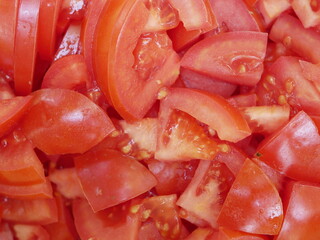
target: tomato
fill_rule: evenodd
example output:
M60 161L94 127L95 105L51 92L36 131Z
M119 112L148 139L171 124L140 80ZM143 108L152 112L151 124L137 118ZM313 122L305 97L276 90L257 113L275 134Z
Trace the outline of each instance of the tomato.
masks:
M185 240L212 240L216 239L217 235L217 233L214 229L210 228L198 228L192 232Z
M258 0L257 3L257 7L262 15L266 24L268 25L272 23L280 14L291 8L291 5L289 0Z
M185 1L173 0L168 0L174 8L178 10L180 20L182 21L185 28L189 31L200 29L212 29L218 26L214 15L210 12L211 10L209 3L209 0L203 0L195 1L189 0Z
M305 112L301 111L296 116L291 119L289 123L264 140L257 149L259 158L275 169L287 176L294 179L315 182L319 182L319 167L318 161L320 138L317 127L309 116ZM304 172L300 170L304 168Z
M31 225L15 224L13 227L15 234L18 240L31 240L35 239L42 240L50 240L49 235L43 227L39 225Z
M155 155L156 159L164 161L175 161L180 160L184 161L194 159L203 159L212 160L216 154L219 149L216 142L207 136L204 129L198 123L196 119L189 115L184 112L178 110L174 110L168 118L163 121L164 123L161 127L161 134L158 139L157 148ZM160 112L160 118L163 117Z
M99 142L114 129L113 125L107 115L97 106L84 96L79 93L70 90L58 89L43 89L34 93L34 103L29 112L25 116L21 124L22 130L33 143L37 147L45 153L50 154L82 153L88 150ZM58 136L57 132L63 133Z
M242 232L232 230L221 227L219 228L218 239L221 240L266 240L270 239L266 236L255 234L250 234Z
M291 5L296 14L305 28L308 28L316 26L320 24L320 18L319 3L317 0L313 1L305 0L300 1L294 0L291 3Z
M216 228L217 226L217 219L223 202L224 202L226 195L230 188L234 179L234 176L224 163L222 163L215 161L209 161L201 160L193 178L190 183L186 189L182 194L178 200L177 204L181 207L186 210L190 213L201 219L206 221L211 227Z
M1 34L0 39L0 69L4 70L8 73L12 74L14 62L14 44L15 32L15 28L17 21L17 16L19 1L17 0L10 1L1 1L0 12L1 19L0 30Z
M247 120L252 132L267 134L271 134L284 125L289 122L290 108L288 105L278 106L280 105L274 105L272 106L259 106L247 107L241 108L241 110Z
M232 83L251 86L256 84L260 79L263 69L263 65L262 63L265 56L267 41L267 35L264 33L244 31L246 32L234 32L224 33L206 38L192 46L183 57L181 61L181 66L207 75L220 80Z
M56 170L51 173L50 173L49 177L50 181L56 184L58 192L64 196L65 197L71 199L80 198L84 198L83 192L80 183L79 179L76 172L75 168L66 168L64 169Z
M319 92L320 87L320 83L319 79L320 73L320 66L316 64L313 64L309 62L300 60L299 62L302 69L302 73L305 78L313 83Z
M109 97L113 105L119 114L127 120L136 120L142 118L156 101L158 91L164 86L172 85L178 76L179 70L179 56L173 51L171 42L166 33L144 33L143 25L147 22L149 12L145 5L140 1L135 1L131 0L124 3L112 1L107 8L115 14L103 18L97 31L97 45L94 49L95 53L99 52L95 57L95 68L98 83L105 95ZM115 25L111 23L119 19ZM106 28L106 24L111 27ZM106 60L108 64L106 69Z
M220 27L223 26L229 31L260 31L258 25L255 20L250 14L247 7L244 2L245 1L239 0L210 0L211 5L214 13L215 14Z
M57 208L56 203L54 199L38 199L26 200L10 199L6 198L1 201L3 207L2 216L3 219L12 222L16 223L33 224L49 224L57 221L58 216L57 213Z
M124 236L128 240L137 240L140 224L140 217L137 211L137 207L134 202L130 202L100 211L96 213L93 212L91 206L84 200L78 199L73 201L73 213L75 220L75 225L81 239L86 239L105 240L107 235L109 239L119 240L123 240Z
M207 93L203 91L179 88L173 88L168 91L167 97L163 99L160 108L159 118L162 130L166 127L173 109L177 109L186 112L198 120L206 124L211 128L215 130L221 140L227 140L232 142L236 142L250 135L251 133L247 124L240 112L229 104L226 100L219 96ZM161 137L157 142L161 141Z
M75 160L75 164L78 176L80 180L83 191L91 206L95 212L113 206L131 199L149 190L156 185L156 179L146 168L134 159L121 155L121 153L113 150L96 151L92 150L83 155L76 158ZM101 178L106 179L101 182Z
M10 86L8 82L1 76L0 77L0 100L9 99L13 98L15 95L12 88Z
M74 89L78 89L85 88L89 81L89 77L86 65L83 56L78 54L76 55L70 55L60 58L52 64L48 70L43 78L43 80L41 88L51 88Z
M306 239L314 240L319 239L320 235L319 229L317 227L319 223L319 217L318 219L319 210L319 206L317 200L320 193L320 189L318 185L311 185L306 183L300 182L296 182L291 185L287 190L288 194L286 197L288 198L286 207L286 211L284 219L283 226L277 238L275 239L279 240L291 238Z
M158 182L155 188L159 195L180 194L183 192L190 182L193 176L198 165L198 161L194 160L182 162L181 161L169 162L153 160L149 160L148 163L148 168L156 178Z
M57 36L56 29L61 6L62 0L41 0L39 15L38 38L39 44L38 49L40 57L47 60L51 61L54 55L54 51L56 50Z
M14 237L12 232L8 223L1 223L0 226L0 239L13 240L14 240Z
M282 42L288 48L299 55L310 61L314 63L319 63L320 59L318 49L312 46L317 46L320 42L320 37L316 31L312 29L305 29L299 20L296 18L287 14L286 14L279 17L273 25L269 35L270 39L276 42Z
M222 81L220 81L202 74L186 68L181 68L180 71L180 76L186 87L189 88L197 89L205 91L225 97L229 97L233 94L236 89L237 86L234 84Z
M67 30L55 54L54 59L55 60L57 60L65 56L70 55L78 54L80 50L79 48L80 42L81 22L75 22L71 23Z
M15 45L14 52L14 76L15 92L19 95L27 95L32 92L33 86L34 76L36 60L37 48L37 43L38 23L40 4L40 0L21 0L20 2L17 19L16 31L14 45Z
M242 231L250 233L259 234L277 235L280 231L283 219L283 211L282 202L278 192L274 185L261 169L254 163L251 160L247 159L237 176L230 190L222 207L218 220L218 225L235 230ZM252 219L257 219L257 221L252 221Z
M236 107L252 107L256 106L257 102L257 95L255 94L250 93L248 94L244 94L234 95L226 100L232 105Z

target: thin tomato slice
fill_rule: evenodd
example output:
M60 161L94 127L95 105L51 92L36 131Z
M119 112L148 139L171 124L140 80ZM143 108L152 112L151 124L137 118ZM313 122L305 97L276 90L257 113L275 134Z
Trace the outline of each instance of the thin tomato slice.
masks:
M231 171L227 168L225 164L217 161L211 161L201 160L192 180L186 189L182 194L178 200L177 204L185 210L198 218L207 222L211 227L215 228L218 226L217 221L222 205L231 186L234 180L234 176Z
M32 91L34 79L35 68L37 49L37 45L38 23L40 4L40 0L21 0L20 2L17 20L17 24L15 37L14 62L14 76L15 92L19 95L28 95Z
M29 112L25 116L22 122L22 130L33 143L37 147L44 152L49 154L83 153L98 143L111 132L115 129L111 121L104 111L84 96L74 91L63 89L43 89L33 93L34 99L34 103ZM56 135L58 131L60 134Z
M89 77L87 69L86 64L82 55L75 54L77 55L70 55L60 58L52 64L44 76L41 88L53 88L72 89L70 90L85 88L89 83Z
M304 57L305 59L314 63L320 63L320 49L312 46L318 46L320 43L320 36L315 30L311 28L307 29L303 27L302 23L296 18L288 14L286 14L279 17L273 25L269 35L270 39L276 42L282 42L288 48L300 56Z
M105 240L107 235L108 239L119 240L136 240L138 236L140 224L140 216L135 210L134 203L130 202L123 204L94 213L92 209L86 200L82 200L78 199L73 201L73 213L75 221L75 225L78 233L81 239L86 239Z
M140 163L132 158L124 156L121 153L114 150L106 150L103 151L99 150L98 151L92 150L75 159L75 164L78 176L79 177L84 194L88 200L93 210L96 212L106 208L111 207L131 199L149 190L156 185L156 178Z
M12 222L30 224L49 224L58 221L57 208L56 203L54 199L39 199L27 200L9 199L5 198L2 202L3 209L2 218L7 221Z
M283 217L283 213L282 202L278 192L274 185L261 169L254 163L251 160L247 159L237 176L232 186L222 207L218 220L218 225L228 228L249 233L260 234L277 235L281 228Z
M9 1L2 1L0 5L0 32L2 33L0 37L0 66L1 70L3 70L7 73L11 73L11 75L13 71L14 59L14 47L15 31L17 20L17 14L18 10L19 0L13 0Z
M309 116L305 112L301 111L296 116L291 119L289 123L267 138L260 144L257 150L259 158L275 169L287 176L294 179L315 182L320 182L319 154L320 138L317 127ZM300 170L304 168L304 172Z
M168 91L167 97L163 99L160 108L160 115L161 132L163 132L170 118L171 113L175 109L185 112L202 122L206 124L217 132L218 137L222 140L227 140L233 142L239 141L250 135L251 132L244 118L238 110L230 105L225 99L217 95L210 94L199 90L179 88L173 88Z
M56 49L57 33L56 31L58 19L62 2L62 0L41 0L39 15L38 40L38 51L41 58L51 61L53 58Z
M17 97L8 99L0 100L0 106L1 110L0 115L0 137L4 136L7 133L14 128L17 123L29 109L32 103L33 96L28 96L26 97Z
M241 32L232 32L211 36L197 43L190 48L183 57L181 61L181 66L224 81L237 84L253 86L259 81L263 71L263 61L265 56L267 44L267 33L243 31Z
M260 31L258 25L255 20L250 14L247 7L243 0L210 0L211 5L220 27L227 29L227 31Z

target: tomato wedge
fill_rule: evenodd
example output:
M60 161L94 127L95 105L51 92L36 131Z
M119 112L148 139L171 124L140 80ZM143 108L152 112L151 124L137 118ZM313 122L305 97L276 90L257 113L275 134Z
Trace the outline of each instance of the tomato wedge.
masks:
M37 49L37 45L38 23L40 4L40 0L21 0L20 3L18 13L16 31L15 37L14 62L14 74L15 92L19 95L26 95L30 94L33 88L34 75L36 59Z
M83 153L98 143L111 132L114 130L113 124L105 112L83 95L74 91L63 89L43 89L33 93L34 99L34 103L27 115L25 115L21 125L23 131L36 147L48 154ZM58 131L62 134L57 135Z
M237 176L232 186L222 207L222 209L218 218L218 224L221 226L240 231L257 234L277 235L281 228L283 217L283 211L282 202L278 192L274 185L261 169L254 163L251 160L247 159ZM252 219L257 219L257 221L252 221Z
M250 135L251 132L244 118L238 110L230 105L226 100L219 96L207 93L206 92L192 89L173 88L167 91L167 97L163 99L160 107L159 120L160 118L161 133L166 127L173 109L177 109L185 112L202 122L206 124L217 132L218 136L221 140L227 140L233 142L239 141ZM163 141L160 134L158 141Z
M219 80L237 84L254 86L259 81L263 70L263 61L265 56L267 43L267 34L258 32L240 31L242 32L235 32L223 33L206 38L192 46L183 57L181 61L181 66L207 75Z

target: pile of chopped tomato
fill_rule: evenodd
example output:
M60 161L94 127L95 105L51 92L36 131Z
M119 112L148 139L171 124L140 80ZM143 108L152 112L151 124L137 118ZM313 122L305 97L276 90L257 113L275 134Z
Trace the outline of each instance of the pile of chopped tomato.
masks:
M0 239L7 240L269 240L320 240L320 1L316 0L2 0L0 6Z

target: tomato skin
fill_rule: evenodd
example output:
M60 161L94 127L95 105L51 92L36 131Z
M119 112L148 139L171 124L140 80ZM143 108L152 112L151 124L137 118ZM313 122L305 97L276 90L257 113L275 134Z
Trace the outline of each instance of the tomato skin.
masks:
M221 140L227 140L232 142L236 142L250 135L251 133L247 124L240 112L229 104L225 99L217 95L210 94L205 92L193 89L171 88L168 93L167 97L163 99L160 108L160 123L163 128L166 125L172 110L173 109L177 109L186 112L198 120L208 125L213 129L216 130L218 135Z
M201 73L212 77L218 80L225 81L236 84L252 86L256 84L260 79L263 69L263 61L265 56L267 43L267 34L258 32L243 31L241 32L230 32L212 36L200 41L194 45L186 52L181 61L181 66Z
M113 124L107 115L96 105L83 95L74 91L63 89L43 89L33 93L34 99L34 103L29 112L25 116L21 124L22 129L28 139L32 141L34 145L47 154L56 154L79 153L85 152L98 143L107 135L114 130ZM56 134L57 132L61 133L58 137Z
M297 54L314 63L320 63L320 49L312 47L320 45L320 37L317 32L312 29L305 29L301 23L298 19L288 14L286 14L279 17L273 25L269 35L270 39L276 42L281 42L285 43L286 47L293 51Z
M218 225L235 230L242 231L250 233L259 234L277 235L279 233L283 219L283 208L281 199L277 190L271 181L259 167L249 159L247 159L237 176L232 186L222 207L222 209L218 218Z
M267 138L260 144L257 150L261 155L259 158L273 168L284 174L284 175L297 180L301 180L313 182L319 182L319 154L320 138L317 127L309 116L305 112L301 111L296 116L291 119L289 123ZM304 172L300 170L304 168Z
M96 212L108 208L129 200L149 190L156 185L156 178L140 163L132 158L124 156L118 151L105 149L107 150L99 151L92 150L75 159L75 164L78 176L79 177L84 194L88 200L92 208ZM103 181L100 179L106 179Z
M14 63L14 74L15 92L19 95L27 95L31 93L33 86L35 66L36 61L37 43L38 21L40 5L40 0L21 0L20 2L17 20L17 24L15 38Z
M318 216L320 211L317 199L319 198L320 190L319 185L312 185L307 183L301 182L295 182L290 184L287 188L286 202L286 211L282 228L279 234L275 239L280 240L288 239L289 238L306 239L315 240L320 238L320 232L318 228L319 220Z

